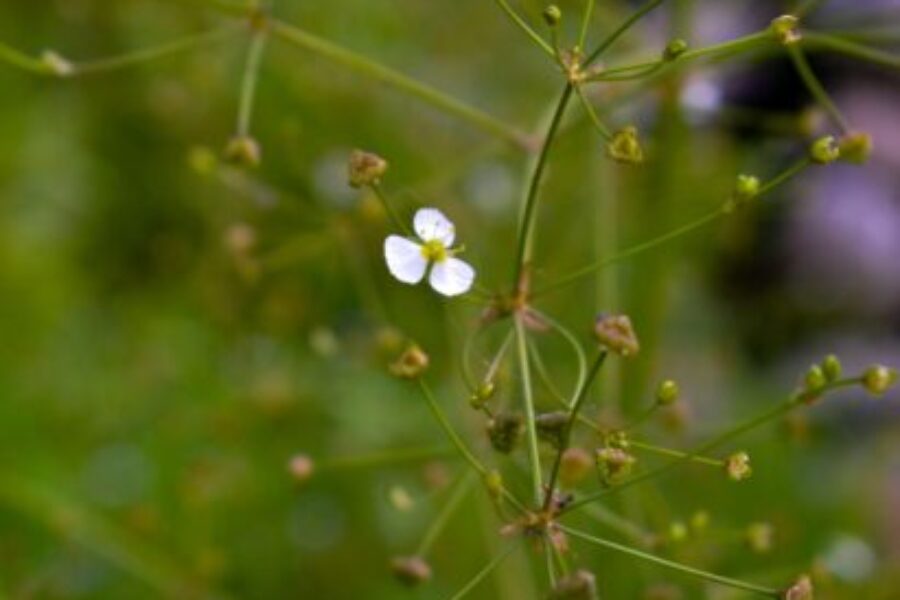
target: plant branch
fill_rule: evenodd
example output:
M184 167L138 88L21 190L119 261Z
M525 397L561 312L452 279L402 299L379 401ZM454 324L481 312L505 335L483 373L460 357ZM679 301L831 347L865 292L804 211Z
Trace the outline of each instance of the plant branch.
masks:
M526 422L526 429L534 499L536 505L540 505L542 494L542 477L536 425L536 418L532 385L525 327L520 316L516 314L514 318L515 324L518 359L523 390L523 400Z

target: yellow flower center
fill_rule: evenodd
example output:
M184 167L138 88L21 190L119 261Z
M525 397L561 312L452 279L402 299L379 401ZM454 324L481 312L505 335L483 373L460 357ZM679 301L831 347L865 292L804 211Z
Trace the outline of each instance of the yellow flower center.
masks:
M448 253L446 248L440 240L430 240L422 244L421 249L422 256L427 260L438 263L444 261L447 257Z

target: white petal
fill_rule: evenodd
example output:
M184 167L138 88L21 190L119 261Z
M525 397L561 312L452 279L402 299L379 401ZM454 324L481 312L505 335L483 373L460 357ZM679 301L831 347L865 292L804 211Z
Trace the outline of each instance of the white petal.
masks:
M384 253L389 271L394 277L404 283L415 284L421 281L427 268L428 262L423 255L420 245L400 236L392 235L385 240L384 247Z
M417 211L414 217L414 230L423 241L440 240L446 248L452 246L455 238L455 226L440 210L432 208L422 208Z
M429 278L429 282L434 289L445 296L455 296L467 292L473 284L475 276L475 271L467 262L454 258L449 258L433 265Z

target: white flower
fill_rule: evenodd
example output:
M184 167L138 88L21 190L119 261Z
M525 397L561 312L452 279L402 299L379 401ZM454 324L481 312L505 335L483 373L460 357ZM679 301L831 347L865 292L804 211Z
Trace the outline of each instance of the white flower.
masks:
M416 242L400 236L392 235L385 240L384 251L388 268L392 275L400 281L411 285L419 283L424 277L430 264L429 284L438 292L446 296L455 296L467 292L474 282L475 270L467 263L454 257L457 250L451 249L455 236L455 227L440 210L432 208L418 209L414 217L413 227L421 243Z

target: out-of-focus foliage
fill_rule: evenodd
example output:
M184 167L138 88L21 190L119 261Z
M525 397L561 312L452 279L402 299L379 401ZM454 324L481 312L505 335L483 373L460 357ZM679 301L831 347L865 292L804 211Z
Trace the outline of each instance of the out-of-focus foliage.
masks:
M380 246L390 227L375 199L346 186L345 161L355 146L375 150L392 162L386 185L405 207L433 204L452 214L481 282L492 290L506 285L514 252L517 208L529 163L524 154L419 101L273 38L265 49L251 131L262 147L262 166L246 172L221 162L221 153L233 132L248 32L238 28L219 42L130 68L65 80L44 79L0 64L0 554L0 594L12 598L448 598L499 549L498 522L479 492L471 495L434 548L434 581L411 593L390 578L389 558L412 550L463 464L452 457L376 468L324 468L299 487L287 471L290 458L300 451L320 462L395 448L443 448L443 438L415 390L386 376L399 336L411 336L431 352L434 379L447 409L486 448L480 422L470 422L457 362L463 335L478 311L389 279ZM895 73L818 53L811 60L852 122L875 135L872 162L807 173L738 217L625 263L541 305L584 336L599 308L628 312L639 327L644 349L638 360L609 370L597 396L609 409L635 415L664 376L678 379L687 412L680 427L654 422L648 436L679 448L786 395L810 361L835 350L849 369L900 359L899 91ZM720 473L694 466L611 500L607 505L659 536L701 510L710 514L707 532L661 549L669 557L739 576L783 583L811 569L829 598L892 598L900 585L900 477L897 394L873 403L851 391L818 408L738 442L753 455L754 478L735 485ZM823 128L787 59L768 54L693 69L630 100L627 83L597 92L610 120L640 125L650 159L631 170L608 163L594 131L577 116L556 145L541 210L536 273L565 273L592 258L667 231L718 205L739 171L774 176ZM280 1L274 14L402 71L530 131L543 122L560 86L551 68L491 2L404 0ZM199 0L58 0L0 3L0 41L35 54L48 47L72 58L110 57L231 22ZM788 3L673 0L624 38L605 60L613 65L656 56L674 30L698 47L761 29ZM638 598L659 585L688 597L740 598L614 554L582 548L578 559L595 572L604 598ZM833 2L810 17L823 30L900 24L894 2ZM542 559L519 553L470 597L530 598L542 576ZM599 3L591 31L597 40L634 7L621 1ZM756 555L741 541L748 526L759 521L775 527L772 551ZM552 372L572 378L563 345L547 341ZM516 6L536 24L544 4L526 0ZM558 2L565 14L580 14L581 2Z

